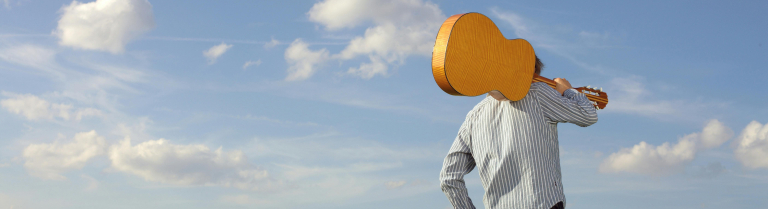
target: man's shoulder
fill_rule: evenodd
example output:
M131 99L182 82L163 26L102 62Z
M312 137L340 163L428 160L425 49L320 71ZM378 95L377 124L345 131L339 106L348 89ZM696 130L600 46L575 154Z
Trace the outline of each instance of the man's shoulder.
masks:
M556 90L547 84L543 82L536 82L531 84L531 87L529 91L529 94L533 93L534 94L543 94L550 93L559 94Z
M549 86L549 85L543 82L535 82L531 84L531 90L539 90L545 87L547 87L552 88L550 87Z
M468 119L472 118L484 109L487 108L488 104L494 101L498 101L493 98L494 97L486 96L486 97L473 107L473 109L468 112L466 117Z

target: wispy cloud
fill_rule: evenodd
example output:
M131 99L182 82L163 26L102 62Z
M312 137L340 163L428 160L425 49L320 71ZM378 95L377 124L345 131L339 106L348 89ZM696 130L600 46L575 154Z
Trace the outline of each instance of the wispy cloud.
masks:
M714 100L703 101L699 100L687 100L682 98L672 99L663 99L662 97L667 96L669 91L663 86L655 86L647 85L648 81L644 77L638 76L629 76L625 77L611 77L604 88L609 97L609 104L602 112L611 114L612 113L630 114L648 117L664 121L682 121L697 122L706 120L714 115L700 114L703 112L709 112L726 110L730 104L727 102L722 102Z
M649 116L659 116L663 115L668 117L672 115L678 114L678 108L682 105L682 101L669 101L653 98L652 92L647 88L642 78L638 76L625 78L621 77L614 78L609 82L610 96L609 108L605 108L607 112L620 112L644 115Z
M37 70L45 75L54 77L60 79L65 79L65 72L56 62L56 57L57 53L55 50L45 47L29 44L24 44L20 45L10 46L6 48L0 49L0 59L7 62L22 66L28 67Z
M21 5L23 0L3 0L3 4L5 8L9 10L14 6L19 6Z
M262 156L273 155L296 159L313 160L318 160L314 157L322 156L327 160L339 160L347 162L351 164L368 161L377 162L389 161L389 163L399 164L395 162L403 160L428 160L435 156L442 160L444 150L431 149L437 147L420 147L416 148L392 147L375 141L369 140L346 137L336 132L323 132L301 137L287 138L256 138L252 143L252 152ZM359 169L363 167L355 167L355 169Z
M579 55L588 54L589 50L623 47L620 45L622 38L606 32L598 32L582 30L568 30L556 29L550 26L537 23L516 13L508 11L503 11L497 8L491 8L492 15L512 27L516 37L509 38L522 38L528 40L537 49L543 49L566 59L592 73L598 73L605 76L615 76L617 72L612 72L597 65L582 61Z
M223 42L237 44L243 44L264 45L265 48L270 48L278 45L287 44L283 42L275 39L274 38L269 41L247 40L236 39L214 38L200 38L178 37L152 36L149 36L141 38L143 40L148 40L171 41L175 41L198 42L204 42L221 43ZM348 44L345 42L305 42L311 45L343 45ZM14 35L13 33L8 35Z
M207 50L203 51L203 56L207 58L209 64L214 64L221 55L222 55L234 45L227 44L225 43L221 43L221 44L213 46Z
M112 89L118 89L130 92L138 92L130 84L149 82L158 77L148 71L120 65L108 64L103 61L99 61L92 59L86 59L85 56L79 56L68 53L66 57L70 59L62 59L59 52L50 48L33 44L12 44L7 47L0 49L0 61L4 61L18 66L24 68L32 69L32 71L23 71L21 72L46 76L56 78L53 80L56 85L81 93L92 91L102 91ZM166 79L162 84L173 84L173 81ZM152 84L160 84L162 83L149 83Z
M250 60L245 62L242 68L244 69L242 70L244 70L249 67L252 66L258 66L262 64L262 63L261 59L256 60L258 61L252 61Z
M270 194L248 195L244 194L222 197L225 201L239 204L267 206L283 203L281 207L286 206L284 200L289 200L291 206L296 206L321 203L325 202L346 201L352 198L366 196L375 196L374 199L390 197L399 195L404 196L413 195L433 190L426 181L411 178L394 180L390 177L378 175L383 172L401 172L408 168L407 164L411 164L438 161L442 159L444 150L433 147L395 147L374 141L345 136L334 132L323 132L301 137L289 138L256 138L244 151L250 153L258 153L253 159L269 159L276 166L272 169L275 175L286 182L286 191ZM389 189L399 189L400 193L392 193Z
M406 183L406 181L388 181L390 182L386 182L385 185L388 189L394 189L399 188L405 185Z
M416 95L386 92L380 92L346 83L328 83L309 81L300 82L280 81L265 81L255 83L245 86L232 87L222 86L211 86L218 91L243 91L244 88L250 91L274 94L286 97L305 100L323 102L347 106L357 108L391 112L404 115L428 118L435 121L454 123L462 123L456 118L463 118L464 113L457 113L454 108L461 105L450 103L441 102L438 98L444 96L440 94L434 95ZM428 100L417 104L413 103L414 99L425 99Z
M279 41L273 38L272 37L271 41L270 41L266 43L264 43L264 47L265 49L269 49L274 47L282 43L282 42Z

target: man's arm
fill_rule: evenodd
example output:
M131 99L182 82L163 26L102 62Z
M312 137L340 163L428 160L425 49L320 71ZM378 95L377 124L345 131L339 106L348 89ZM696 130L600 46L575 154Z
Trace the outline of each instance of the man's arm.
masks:
M585 95L580 93L571 87L567 80L558 78L554 80L557 82L557 90L547 87L539 88L542 96L539 102L543 108L544 116L552 122L566 122L573 123L579 126L585 127L593 124L597 122L597 115L596 110L592 104Z
M470 137L468 129L468 120L465 120L461 127L457 136L445 159L440 175L441 188L446 195L453 206L458 209L469 208L473 209L475 208L468 194L463 178L466 174L472 171L475 166L475 162L471 152L470 143Z

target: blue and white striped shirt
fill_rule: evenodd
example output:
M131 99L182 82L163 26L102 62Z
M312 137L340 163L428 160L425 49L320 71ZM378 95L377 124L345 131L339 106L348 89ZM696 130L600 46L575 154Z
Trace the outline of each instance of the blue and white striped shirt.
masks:
M463 177L477 166L481 181L485 191L483 202L486 208L539 208L548 209L560 201L565 201L561 179L558 138L557 131L557 123L567 122L586 127L597 122L596 110L586 96L573 89L566 90L563 96L543 82L532 83L527 96L518 101L500 101L488 96L473 108L467 115L451 148L446 156L440 176L441 188L455 208L475 208L468 195Z

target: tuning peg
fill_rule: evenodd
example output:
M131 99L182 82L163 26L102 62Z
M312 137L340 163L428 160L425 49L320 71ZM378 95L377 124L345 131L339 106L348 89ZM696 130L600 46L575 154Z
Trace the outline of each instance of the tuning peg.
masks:
M601 93L603 90L601 86L600 89Z
M589 89L592 87L589 85L586 87Z

